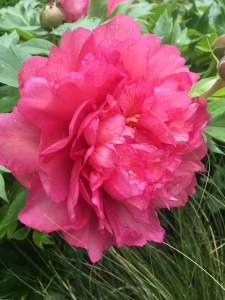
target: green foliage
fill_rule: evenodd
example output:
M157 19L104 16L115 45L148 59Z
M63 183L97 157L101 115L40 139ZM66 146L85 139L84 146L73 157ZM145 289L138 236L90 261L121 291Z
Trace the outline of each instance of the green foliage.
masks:
M199 96L205 93L211 89L220 77L217 74L216 76L203 79L199 81L191 88L189 92L189 96L192 98Z
M36 245L43 250L44 250L44 249L43 245L46 244L50 245L53 244L51 240L50 241L50 236L46 233L44 231L42 232L35 230L33 232L33 240Z
M171 17L170 19L167 13L167 10L164 11L164 12L159 18L156 23L154 30L154 34L162 38L162 43L165 43L163 44L169 43L171 34L172 32L173 26L173 22Z
M47 32L40 27L39 12L40 9L38 8L39 2L31 0L23 0L25 1L20 1L13 7L7 6L9 7L3 7L0 11L0 30L5 31L12 31L16 30L19 35L25 39L29 39L34 38L45 35Z
M212 102L208 104L208 110L210 114L210 122L207 126L206 132L213 137L220 141L225 142L225 99L220 99Z
M105 18L107 12L108 6L108 1L106 0L91 0L88 10L88 15L91 17L98 18L102 20L102 22Z
M61 25L56 29L51 32L51 34L53 34L57 36L61 36L66 30L73 30L79 27L83 27L88 29L92 29L99 25L101 20L99 18L95 18L87 16L88 17L81 17L77 22L73 23L65 23Z
M48 55L51 47L52 45L52 43L46 40L33 38L35 39L33 39L30 40L20 44L18 46L19 49L31 55Z

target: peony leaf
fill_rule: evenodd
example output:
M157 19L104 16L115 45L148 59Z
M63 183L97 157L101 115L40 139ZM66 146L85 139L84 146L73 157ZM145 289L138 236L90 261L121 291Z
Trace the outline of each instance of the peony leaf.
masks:
M19 40L19 36L15 29L13 32L9 34L5 33L4 35L0 37L0 45L5 46L7 48L9 48L11 44L16 45L17 45L17 44Z
M27 190L23 190L13 201L9 207L4 219L0 225L0 231L4 228L13 223L17 220L17 216L19 212L23 207L26 199L27 194Z
M181 31L181 28L177 20L174 24L172 33L171 38L171 44L172 44L178 47L179 48L181 48L184 44L187 37L187 28L185 28L185 29Z
M209 18L209 14L212 4L206 9L206 10L203 14L198 20L196 23L194 28L203 34L207 34L208 32Z
M117 4L113 11L112 12L107 18L107 20L111 19L113 17L118 14L128 14L128 11L132 1L131 0L129 1L122 2L118 4ZM141 9L143 15L143 5L145 4L140 4L140 3L134 5L133 10L129 11L129 15L133 17L134 17L134 10L137 15L139 10L139 13ZM142 5L141 6L138 10L138 4L139 6ZM149 9L149 4L148 7Z
M17 88L12 87L10 86L6 86L6 85L0 87L0 113L2 113L11 112L14 106L16 106L17 102L19 98L19 94Z
M166 9L162 15L161 15L156 23L154 30L154 32L158 37L162 38L162 43L164 44L169 42L173 27L173 25L172 18L169 18L168 14Z
M19 240L24 240L28 235L31 229L31 228L25 226L25 227L22 228L17 230L18 231L16 231L10 236L7 238Z
M108 6L108 1L106 0L91 0L90 5L89 3L88 14L91 17L96 17L102 19L100 20L104 20L107 12Z
M13 7L5 7L0 10L1 17L0 20L0 29L7 31L12 31L16 30L23 38L28 39L37 37L41 35L45 35L47 32L40 27L39 13L36 7L40 4L38 2L31 0L27 0L25 1L20 1Z
M8 202L8 200L5 189L5 182L3 177L0 172L0 197L7 202Z
M34 38L19 45L18 44L18 48L31 55L48 55L51 47L53 44L50 42L46 40Z
M33 233L33 240L36 245L43 250L44 248L43 249L43 244L53 244L51 240L50 239L50 235L49 235L45 232L44 231L40 232L41 231L34 230Z
M217 75L218 76L211 77L204 79L203 79L199 81L191 88L189 92L189 96L192 98L199 96L205 93L210 90L210 89L216 82L216 81L221 78Z
M11 47L12 48L8 49L0 44L0 82L14 87L18 87L18 81L17 76L20 69L23 63L29 56L28 54L16 48L15 46L11 45Z
M205 133L206 140L207 144L209 150L214 153L218 153L224 155L225 153L220 149L216 143L209 134Z
M102 19L97 18L93 18L88 16L84 18L82 17L77 21L73 23L65 23L61 25L56 29L51 32L53 34L60 36L67 30L71 30L71 31L79 27L82 27L88 29L93 29L100 24L101 20Z
M211 120L209 124L207 125L206 129L206 133L207 133L214 138L220 141L225 142L225 99L218 99L220 100L216 100L208 104L208 110L210 114L211 118Z
M0 171L3 172L10 173L12 172L3 166L0 166Z

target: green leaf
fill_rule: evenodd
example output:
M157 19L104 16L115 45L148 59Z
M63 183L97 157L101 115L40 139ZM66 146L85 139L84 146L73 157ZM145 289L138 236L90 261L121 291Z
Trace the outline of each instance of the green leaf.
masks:
M118 14L127 14L131 16L132 16L132 12L128 13L128 10L130 6L132 1L124 1L126 2L122 2L116 5L116 6L109 16L108 15L107 20L111 19L113 17ZM137 6L136 4L135 6Z
M40 232L41 231L34 230L33 233L33 240L36 245L43 250L44 250L43 245L44 244L53 244L51 240L50 241L50 236L45 232L44 231Z
M211 52L211 49L210 49L206 47L200 46L196 46L194 47L204 52Z
M14 105L15 107L17 103L20 96L17 88L12 87L8 86L0 86L0 113L12 112Z
M39 2L32 0L23 0L25 1L20 1L13 7L8 6L0 10L1 17L0 18L0 29L7 31L12 31L16 30L24 39L29 39L37 37L41 35L47 34L47 32L41 28L40 23L39 13L37 9Z
M197 97L197 96L201 95L209 90L211 90L210 89L220 77L217 75L218 76L211 77L204 79L203 79L199 81L190 89L189 93L188 93L191 98Z
M27 194L27 190L23 190L13 201L10 205L7 212L5 217L3 221L0 225L0 230L12 223L16 221L17 220L17 216L20 211L21 211L24 206Z
M4 226L4 228L0 229L0 239L2 239L7 233L7 236L11 236L16 229L18 225L18 221L15 221L11 223L6 226ZM1 224L0 227L1 228Z
M177 20L174 24L174 25L171 37L171 44L172 44L178 47L179 48L181 48L184 44L187 37L187 28L186 28L182 31L181 32L181 28Z
M208 111L210 114L210 122L207 126L206 129L206 133L207 133L214 138L220 141L225 142L225 99L218 99L220 100L216 100L208 104Z
M3 177L1 173L0 176L0 197L7 202L8 202L8 200L5 189L5 182Z
M164 12L159 18L156 24L154 29L154 33L159 37L162 38L162 43L164 44L169 43L170 38L173 26L172 18L169 18L168 14L166 9Z
M83 27L87 29L93 29L100 24L101 20L102 19L96 18L91 18L88 16L84 18L82 17L77 21L73 23L65 23L61 25L56 29L51 32L51 33L56 35L58 36L62 36L63 33L67 30L73 30L79 27Z
M88 8L88 15L91 17L95 17L101 19L103 21L105 19L108 8L108 1L106 0L91 0L91 1Z
M8 236L8 238L13 239L20 240L24 240L28 235L31 229L31 228L25 226L25 227L22 228L16 231L10 236Z
M207 34L208 32L209 18L209 14L211 7L211 5L210 5L203 14L198 20L195 25L194 28L195 29L203 34Z
M11 44L17 45L18 41L19 41L19 37L18 33L14 30L13 32L9 34L5 33L4 35L0 37L0 45L5 46L3 47L9 48Z
M6 47L0 45L0 82L14 87L18 87L18 78L17 80L18 73L23 63L29 56L26 52L19 51L19 49L15 50L15 46L11 45L11 49L7 49Z
M4 172L11 173L11 171L6 168L5 167L0 165L0 172Z
M18 45L18 48L27 53L31 55L49 55L49 53L50 49L53 44L47 40L39 39L38 39L35 38Z
M208 148L211 152L220 154L224 155L225 153L220 149L216 143L212 138L211 136L206 133L205 132L207 144Z

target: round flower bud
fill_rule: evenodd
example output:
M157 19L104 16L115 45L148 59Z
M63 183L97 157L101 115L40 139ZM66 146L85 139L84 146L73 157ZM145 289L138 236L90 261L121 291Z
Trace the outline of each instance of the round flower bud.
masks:
M63 18L63 17L62 13L60 9L53 5L46 5L42 10L40 14L40 18L41 26L44 28L48 30L53 28L57 28L58 26L62 24Z
M225 79L225 55L219 62L217 66L218 72L220 76L224 81Z
M223 57L225 54L225 34L223 34L214 41L212 47L213 45L213 50L215 54L221 57Z

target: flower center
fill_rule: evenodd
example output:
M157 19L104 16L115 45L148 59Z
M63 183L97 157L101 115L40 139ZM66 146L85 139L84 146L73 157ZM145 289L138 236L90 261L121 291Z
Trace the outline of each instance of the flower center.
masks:
M131 117L126 118L126 123L133 122L137 122L140 115L141 114L137 114Z

